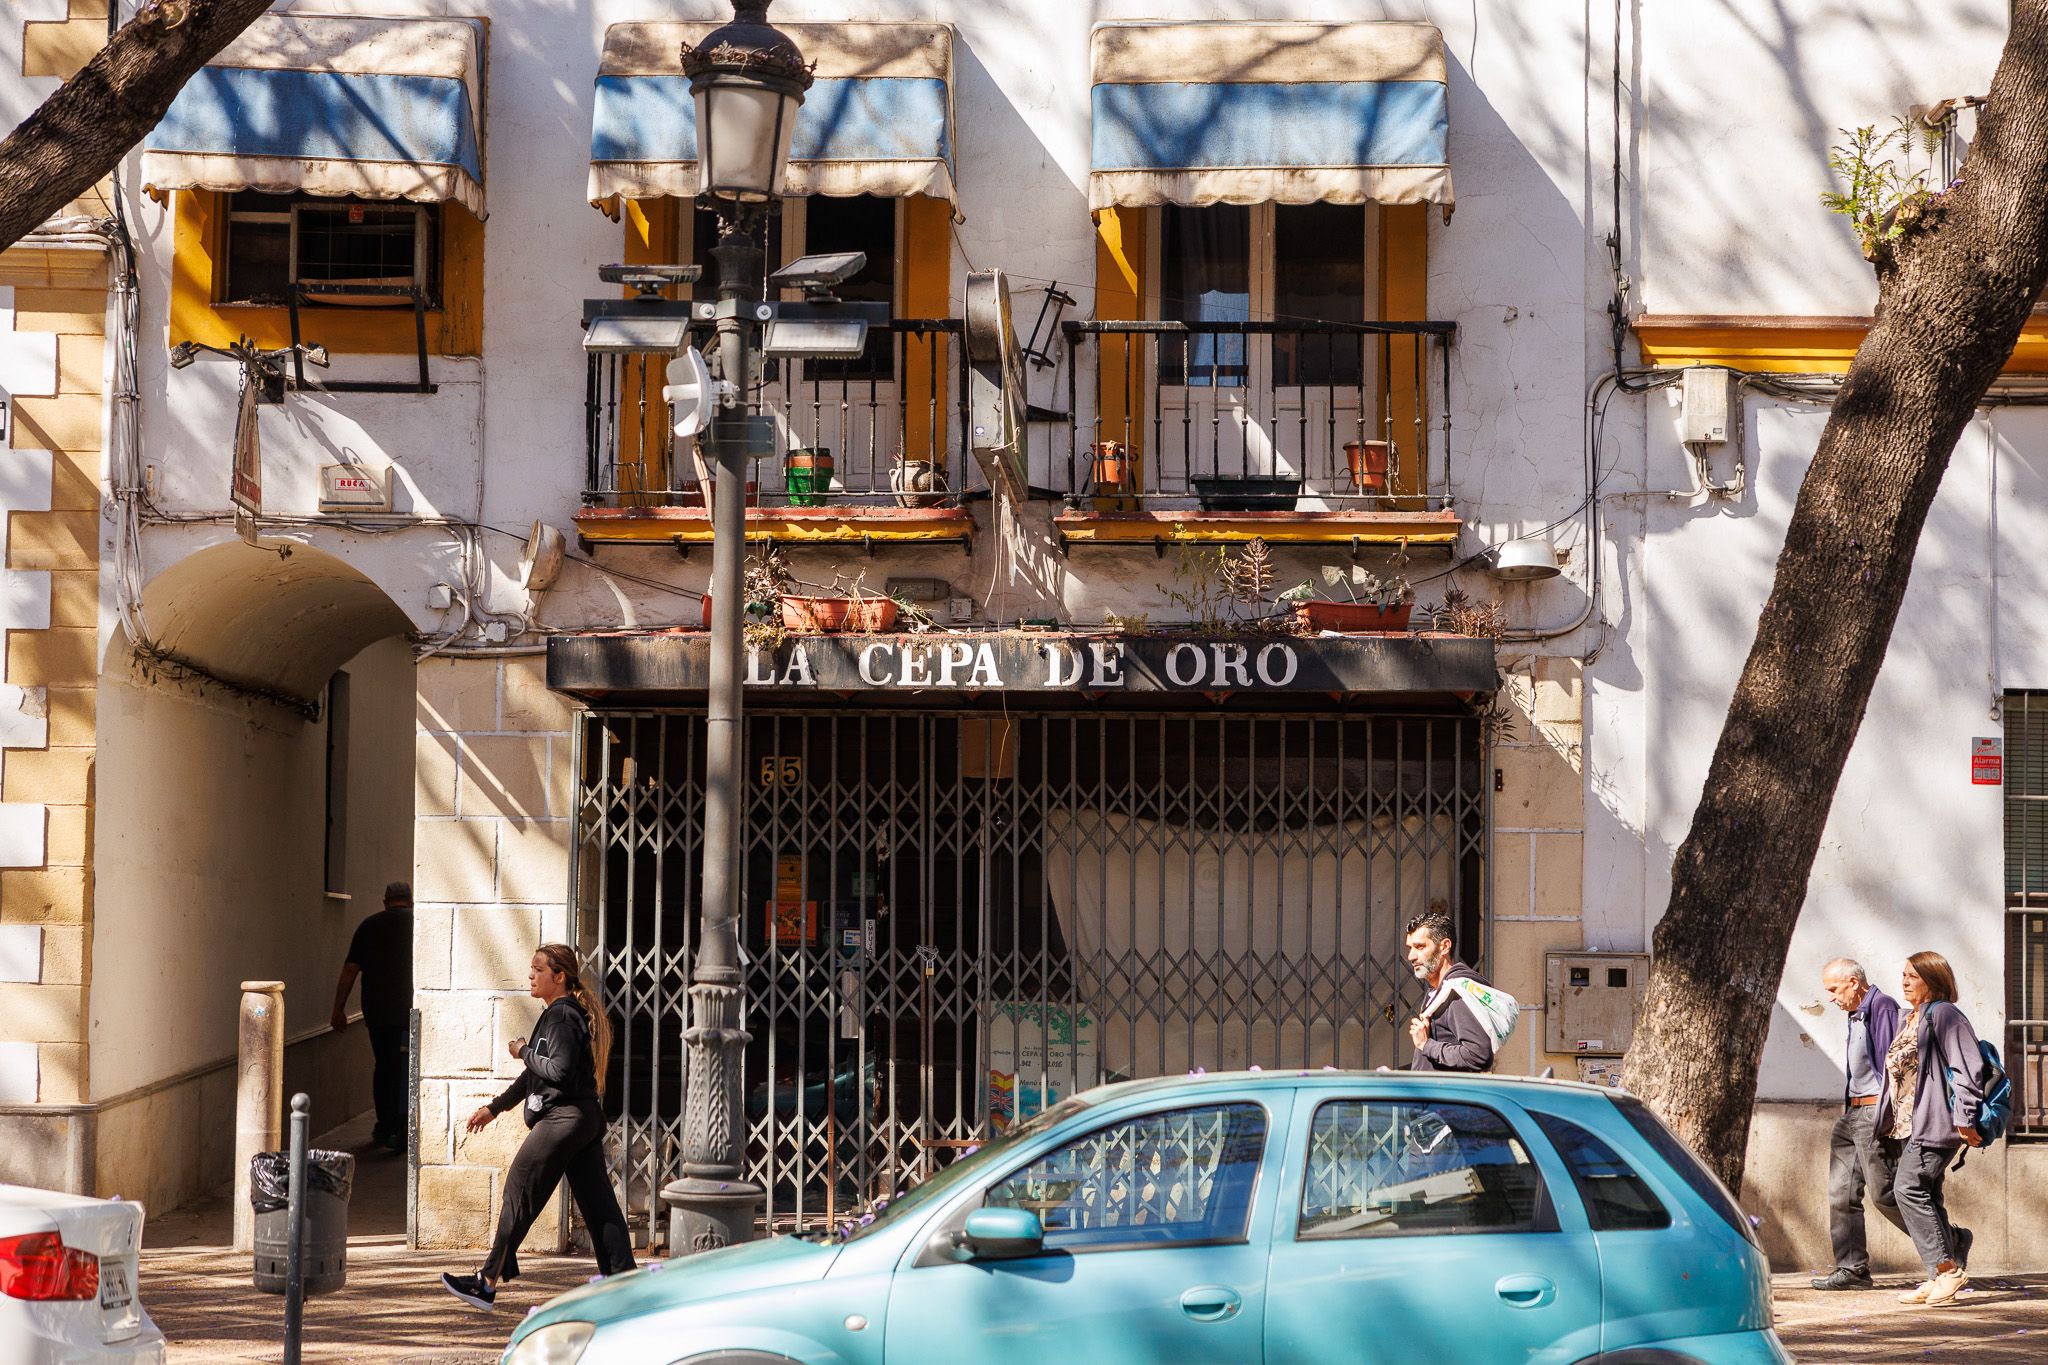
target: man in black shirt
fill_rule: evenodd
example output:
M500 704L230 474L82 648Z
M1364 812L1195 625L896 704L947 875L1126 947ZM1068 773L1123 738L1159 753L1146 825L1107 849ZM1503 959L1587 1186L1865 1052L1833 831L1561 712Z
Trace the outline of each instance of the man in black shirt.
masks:
M362 979L362 1011L374 1056L373 1091L376 1117L371 1140L397 1152L406 1150L409 1016L412 1000L413 906L409 883L393 881L384 892L384 909L369 916L357 927L338 980L331 1021L334 1030L341 1033L347 1025L346 1000L359 974Z

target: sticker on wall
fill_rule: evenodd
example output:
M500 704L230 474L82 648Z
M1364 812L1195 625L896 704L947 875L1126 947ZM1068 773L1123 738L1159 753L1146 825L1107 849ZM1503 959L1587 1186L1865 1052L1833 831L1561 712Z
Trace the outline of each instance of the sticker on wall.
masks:
M328 464L321 467L319 509L323 512L389 512L392 508L390 468L375 470L356 464Z
M1973 785L2001 786L2003 781L2002 768L2002 737L1975 737L1972 744L1971 781Z

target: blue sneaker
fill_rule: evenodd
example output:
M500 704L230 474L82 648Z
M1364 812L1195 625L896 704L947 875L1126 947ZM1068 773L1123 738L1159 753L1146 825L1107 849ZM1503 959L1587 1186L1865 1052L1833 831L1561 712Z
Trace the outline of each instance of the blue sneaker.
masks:
M495 1289L475 1275L456 1275L444 1272L441 1277L444 1288L473 1307L486 1311L493 1311L495 1307Z

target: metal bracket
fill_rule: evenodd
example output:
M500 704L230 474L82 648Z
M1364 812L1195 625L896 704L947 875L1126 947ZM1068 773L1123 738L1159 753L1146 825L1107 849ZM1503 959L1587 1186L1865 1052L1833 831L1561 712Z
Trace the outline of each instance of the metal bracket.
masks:
M331 289L311 289L303 281L294 281L286 294L294 368L291 386L296 389L335 392L406 393L434 394L438 387L430 381L425 311L425 289L423 285L338 285ZM301 343L301 301L323 292L333 292L410 299L412 306L419 377L416 383L332 380L308 382L299 348Z
M681 535L676 535L671 539L679 558L687 561L691 556L693 545L687 538Z

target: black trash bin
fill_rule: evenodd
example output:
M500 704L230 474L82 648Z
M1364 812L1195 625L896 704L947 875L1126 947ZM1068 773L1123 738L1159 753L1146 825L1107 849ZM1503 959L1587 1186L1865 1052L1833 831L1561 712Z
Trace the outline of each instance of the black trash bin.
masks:
M318 1295L342 1288L346 1279L347 1213L355 1163L352 1153L314 1149L308 1152L303 1207L302 1269L306 1296ZM288 1202L290 1159L288 1152L264 1152L251 1159L251 1202L254 1215L254 1287L260 1291L281 1294L286 1292L290 1235Z

